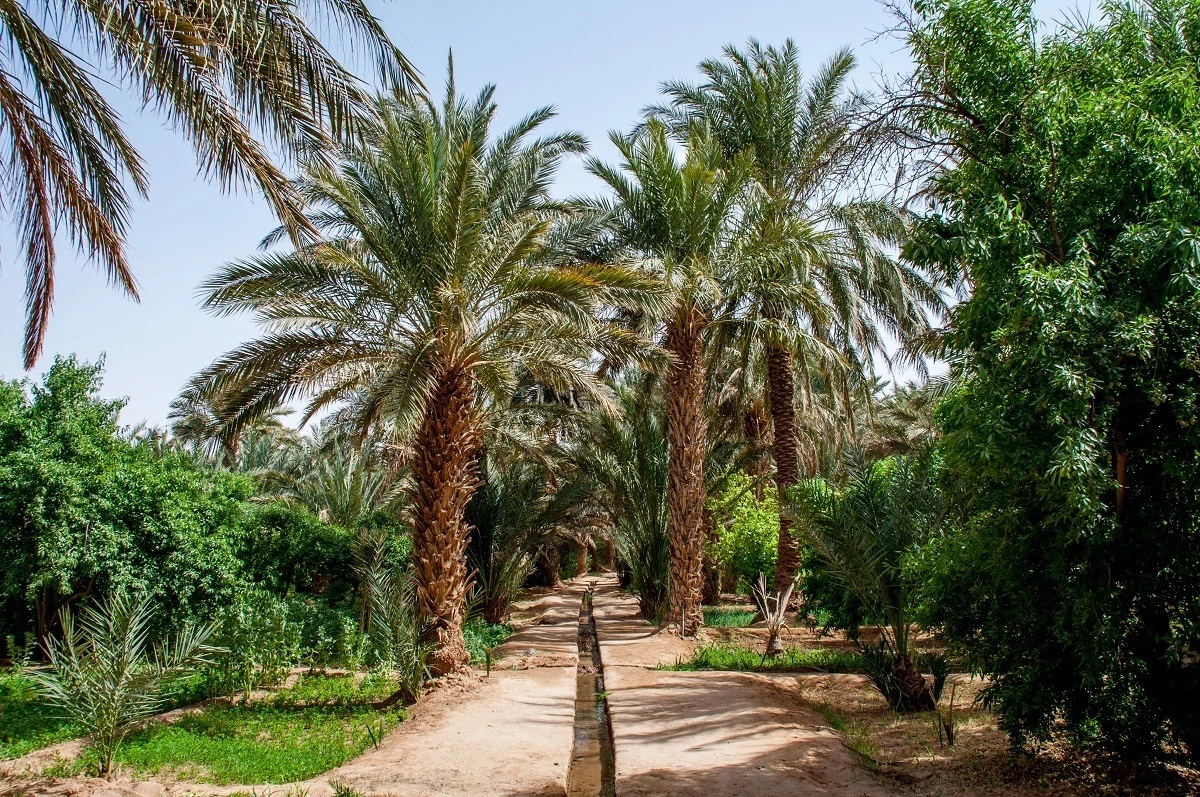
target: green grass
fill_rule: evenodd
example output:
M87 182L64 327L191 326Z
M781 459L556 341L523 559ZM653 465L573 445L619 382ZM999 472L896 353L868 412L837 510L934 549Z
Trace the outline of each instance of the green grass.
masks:
M142 775L168 773L180 778L222 785L234 783L282 783L311 778L359 755L405 717L402 711L379 712L366 704L391 692L386 679L368 679L356 686L352 676L330 677L303 677L294 689L284 690L268 701L246 705L211 705L172 724L154 724L130 736L117 755L119 764Z
M705 607L703 611L704 625L708 627L718 627L739 628L748 627L753 621L756 616L756 611L733 608Z
M0 760L17 758L31 751L74 738L78 733L70 721L56 716L56 710L38 701L33 682L20 675L0 672Z
M846 744L860 765L870 769L878 769L878 750L871 741L869 734L864 726L849 721L829 705L823 703L816 705L817 710L821 713L826 722L836 731L844 735Z
M764 659L762 650L732 645L715 645L698 648L690 660L661 668L676 671L716 670L733 671L779 672L817 670L827 672L861 672L861 660L856 652L823 648L786 648L780 656Z
M489 624L477 618L466 622L463 629L466 645L471 657L471 663L477 665L485 663L487 659L486 650L498 646L514 633L512 626L506 623L498 624Z

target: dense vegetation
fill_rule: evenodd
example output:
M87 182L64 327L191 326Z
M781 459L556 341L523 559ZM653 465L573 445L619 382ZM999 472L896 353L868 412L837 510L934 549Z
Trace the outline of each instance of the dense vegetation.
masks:
M306 777L361 751L373 734L350 729L370 700L415 701L427 677L490 661L523 588L610 566L648 619L686 637L708 624L738 632L761 619L770 631L767 649L710 644L676 668L863 671L895 712L936 711L951 659L990 679L983 694L1017 747L1060 737L1149 763L1200 757L1200 606L1191 582L1200 565L1200 252L1195 184L1200 173L1200 5L1186 0L1106 6L1100 22L1041 33L1029 0L921 0L896 15L915 68L872 98L848 90L853 56L840 52L806 79L793 45L733 47L700 65L703 83L665 83L664 97L631 132L612 134L619 161L586 160L605 193L564 202L550 193L560 163L588 149L577 133L538 136L554 114L543 108L496 132L493 87L462 97L450 67L442 103L397 84L355 107L356 137L304 152L289 209L258 255L222 267L202 288L208 311L254 316L262 333L199 372L173 405L170 430L118 426L119 403L98 398L102 366L57 358L40 384L0 384L0 623L18 671L27 652L51 666L0 680L0 711L14 722L0 744L11 755L88 729L100 771L117 761L151 773L191 760L212 781ZM97 699L71 686L115 658L144 685L107 725L90 724ZM121 742L139 718L186 695L241 696L169 728L152 725ZM845 634L857 648L772 648L785 621ZM376 671L367 684L281 686L297 664ZM252 755L252 736L276 734L311 741L303 757L287 744ZM882 367L906 366L919 380L906 386L881 379ZM916 649L921 633L938 633L950 656ZM170 639L188 661L168 662L150 642ZM55 720L36 699L35 687L73 719ZM301 401L303 435L280 422ZM279 700L312 711L299 725ZM263 685L280 690L272 703L253 698Z

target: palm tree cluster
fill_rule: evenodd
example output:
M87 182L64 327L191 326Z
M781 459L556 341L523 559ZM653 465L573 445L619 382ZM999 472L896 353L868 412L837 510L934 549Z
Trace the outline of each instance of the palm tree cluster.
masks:
M181 447L214 466L252 474L264 492L306 506L323 519L356 533L365 629L407 595L419 607L419 635L403 643L435 675L468 663L462 624L470 611L499 622L530 574L556 564L559 550L608 552L645 611L687 636L703 623L703 599L720 585L705 554L720 519L711 501L737 472L750 474L756 491L772 478L781 496L836 461L846 445L892 450L910 443L903 412L921 412L919 401L881 400L876 366L909 357L943 309L939 284L893 255L907 228L905 212L867 180L877 145L860 121L864 100L846 90L854 57L841 51L806 81L795 46L727 48L722 58L701 63L702 83L665 83L663 98L630 133L611 133L618 161L586 158L587 142L575 132L544 133L555 113L546 106L497 131L494 87L461 97L450 60L444 101L425 97L404 60L360 6L341 0L326 10L368 39L387 78L385 92L365 95L294 16L291 43L246 66L241 59L255 23L220 5L182 20L204 33L209 61L162 64L136 56L149 33L103 31L96 44L127 67L124 74L193 139L203 163L225 181L254 178L272 202L282 223L263 240L263 252L220 268L202 287L203 306L215 315L249 314L262 332L197 373L171 409L172 435L156 442ZM140 165L100 106L55 105L49 119L80 154L79 166L138 176ZM55 196L82 241L131 289L119 248L96 243L124 223L124 198L98 177L80 197L104 212ZM282 139L299 172L290 182L252 158L244 135L191 103L253 104L249 119ZM379 575L380 516L411 532L411 590ZM776 592L795 582L801 545L792 501L781 501ZM607 191L601 196L559 200L551 192L556 172L567 157L579 157ZM51 281L31 276L30 358L40 344ZM38 180L58 173L24 166L8 175L31 196L25 213L37 215ZM283 417L295 410L318 430L306 437L283 426ZM5 32L28 54L27 30L5 16ZM46 255L30 243L31 274L49 274ZM8 122L0 127L15 141L23 128ZM184 92L193 71L199 88Z

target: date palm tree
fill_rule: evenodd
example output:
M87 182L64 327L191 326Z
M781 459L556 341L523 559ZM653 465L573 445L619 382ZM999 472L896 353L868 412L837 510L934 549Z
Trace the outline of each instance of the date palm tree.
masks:
M691 128L682 160L671 145L666 126L653 119L631 135L610 135L623 160L617 168L590 158L587 169L607 184L616 198L591 201L594 209L609 214L615 240L626 256L657 276L669 294L667 311L661 318L669 362L667 370L667 420L669 444L668 506L671 565L668 622L678 624L683 635L702 623L702 562L704 527L706 430L706 346L721 297L721 278L736 257L742 224L742 205L752 180L749 157L741 155L726 160L717 141L703 125Z
M927 310L940 310L943 301L928 276L887 254L898 244L906 228L904 212L889 200L849 198L845 190L870 143L855 127L857 100L847 97L846 82L856 62L850 51L838 51L807 83L801 71L798 52L790 40L781 48L765 47L752 38L745 51L726 46L723 58L701 62L702 83L669 82L663 86L670 103L648 110L682 139L700 119L709 125L726 158L744 154L751 156L764 197L751 218L756 244L731 275L727 292L741 321L741 342L753 356L765 358L768 403L772 420L776 484L782 497L800 479L802 466L796 421L796 375L837 383L839 373L870 371L873 356L887 356L888 337L918 336L929 330ZM790 511L781 512L775 590L785 590L797 573L799 548ZM809 456L805 476L814 475L817 458Z
M126 258L124 239L130 210L127 188L145 196L149 183L145 168L118 115L96 86L107 73L178 130L196 153L200 170L227 190L256 186L293 236L310 230L294 187L270 157L272 149L287 156L355 134L370 98L357 78L336 59L309 23L318 22L340 30L349 44L372 58L384 80L401 86L414 84L415 72L361 0L328 0L299 4L279 0L131 1L51 0L45 3L0 0L0 161L1 211L10 213L23 253L26 276L25 368L33 367L41 351L53 302L57 233L63 232L84 256L97 262L111 283L136 299L137 285Z
M534 139L535 132L554 115L551 108L539 109L496 137L492 132L494 87L488 86L472 101L456 96L452 67L443 105L398 94L378 99L375 120L362 147L348 148L336 163L310 162L297 184L311 223L328 237L295 253L265 254L223 267L204 287L206 307L218 314L253 312L265 326L264 335L229 352L195 378L200 391L213 397L230 429L259 416L264 408L305 397L307 418L324 408L340 408L338 421L362 434L387 429L411 450L409 498L416 594L427 623L431 671L442 674L468 662L462 631L464 596L468 588L466 504L476 488L488 406L509 403L519 380L527 374L558 392L575 394L607 406L612 399L587 367L590 352L612 355L626 339L597 319L605 305L652 298L647 279L619 267L578 264L569 254L569 209L548 199L547 189L563 156L584 151L585 141L574 132ZM284 236L278 229L268 243Z

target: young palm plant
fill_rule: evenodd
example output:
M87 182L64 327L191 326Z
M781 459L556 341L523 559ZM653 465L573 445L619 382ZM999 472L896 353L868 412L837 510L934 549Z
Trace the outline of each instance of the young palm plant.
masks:
M736 255L742 228L742 204L752 181L749 157L723 158L718 141L702 126L691 128L682 160L669 141L667 127L653 119L631 135L612 134L611 139L623 158L617 168L590 158L588 171L604 180L616 198L591 201L592 208L608 215L616 244L626 257L656 275L668 292L668 307L660 317L670 361L667 370L667 422L669 442L668 496L671 567L668 619L686 635L702 623L702 561L705 525L706 351L715 313L721 301L720 280Z
M133 725L162 710L168 687L200 666L212 663L209 654L216 652L205 644L215 631L213 626L190 626L159 646L150 645L151 610L146 602L117 592L103 606L82 608L77 622L69 607L60 612L62 639L50 638L47 648L51 668L30 670L27 674L36 683L45 699L85 731L96 754L99 775L109 774L119 746Z
M570 480L560 488L560 493L574 495L607 517L618 558L629 570L631 587L637 596L642 614L649 618L661 618L666 602L671 571L671 548L668 533L668 488L669 456L667 431L663 422L663 405L644 382L640 385L624 385L617 388L617 398L621 411L617 417L601 413L591 413L585 420L565 456L572 469Z
M556 541L555 529L570 507L565 495L553 494L547 469L538 463L517 460L511 463L481 463L480 486L468 504L466 519L473 530L467 550L468 563L475 573L475 584L480 593L481 609L485 620L490 623L503 623L507 617L509 606L533 570L536 555L541 547Z
M605 405L612 402L586 365L589 351L612 354L630 340L596 319L605 305L654 301L647 279L618 267L577 264L555 227L570 215L567 208L549 199L546 191L563 156L584 151L584 140L575 133L533 138L554 113L540 109L496 137L490 130L496 109L489 86L472 102L456 95L452 71L443 105L399 95L380 97L362 147L347 149L334 163L308 162L297 186L310 208L308 219L328 237L295 253L268 254L225 266L205 287L207 308L218 314L254 312L268 331L227 354L195 378L202 391L215 397L231 429L258 416L265 408L307 396L306 418L326 407L341 406L340 419L362 436L381 429L404 441L412 453L409 495L416 593L427 623L431 670L437 675L466 665L469 659L462 634L463 602L468 587L466 506L478 483L478 463L486 429L485 404L507 405L520 377L527 374L561 394L573 393Z
M887 336L914 337L928 332L927 310L940 310L943 301L927 275L887 254L898 244L907 226L901 209L887 200L851 198L845 191L872 144L855 127L857 100L847 96L846 82L856 62L850 51L838 51L807 83L800 69L798 52L790 39L782 48L766 47L752 39L745 51L729 45L723 59L706 60L699 65L705 79L701 84L670 82L663 87L671 102L650 112L666 122L678 138L684 138L699 120L709 125L725 156L750 155L764 196L750 219L754 242L730 273L726 291L732 313L741 320L733 336L746 351L744 356L764 359L778 493L784 496L802 475L814 476L818 458L813 451L803 458L796 421L796 376L838 383L840 374L868 371L875 355L886 357ZM786 590L800 566L792 513L781 511L775 590Z
M108 75L179 130L196 154L201 170L228 191L255 184L292 235L312 232L295 189L270 156L271 149L288 156L355 136L370 98L353 72L341 65L317 34L315 21L341 32L347 42L374 61L383 80L404 87L416 80L415 72L361 0L323 0L305 5L271 0L212 0L205 2L130 0L117 4L83 0L52 0L42 3L1 0L0 5L0 178L6 200L0 210L12 213L26 264L25 367L31 369L40 353L52 309L58 229L88 257L98 262L111 283L136 298L137 285L126 258L124 238L130 209L128 187L145 196L150 183L143 162L98 85Z
M822 479L809 479L796 486L791 495L803 539L812 546L818 561L813 564L834 575L860 604L866 617L882 623L879 647L859 646L873 681L896 710L932 710L935 702L933 692L915 665L913 638L916 583L904 560L940 523L941 509L933 471L932 454L911 457L893 457L870 464L851 464L845 483L836 487Z

